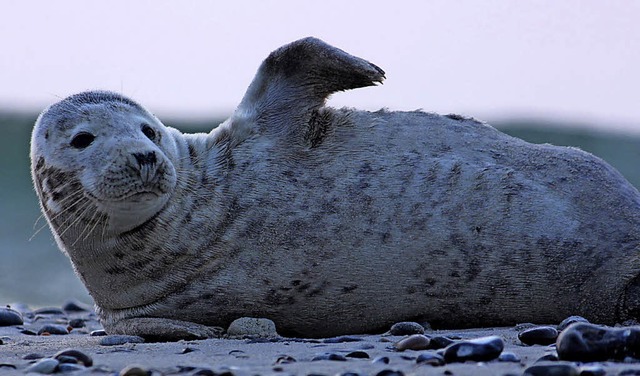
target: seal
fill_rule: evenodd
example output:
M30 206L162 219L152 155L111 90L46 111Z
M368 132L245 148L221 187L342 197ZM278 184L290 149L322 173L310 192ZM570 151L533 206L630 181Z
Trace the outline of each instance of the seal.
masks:
M47 108L37 120L31 140L32 177L41 205L60 248L66 253L94 300L106 331L160 340L212 337L238 317L264 317L273 320L282 334L314 337L378 331L397 321L420 320L442 327L510 325L519 322L557 322L570 315L581 315L592 321L611 324L640 314L640 193L615 170L599 158L575 148L531 144L504 134L484 123L456 115L443 116L421 112L364 111L328 108L324 102L331 93L378 84L386 77L379 67L311 37L278 48L265 59L232 117L208 133L186 134L167 126L134 101L116 93L93 91L73 95Z

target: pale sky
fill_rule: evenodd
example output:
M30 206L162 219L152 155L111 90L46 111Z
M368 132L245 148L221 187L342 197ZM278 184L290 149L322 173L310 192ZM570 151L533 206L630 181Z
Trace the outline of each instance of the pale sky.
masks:
M375 110L383 106L393 110L421 109L443 113L462 113L486 120L513 116L582 121L601 125L608 129L626 128L640 133L640 1L561 0L519 1L504 0L432 1L166 1L0 0L0 108L39 110L62 97L88 89L108 89L127 94L161 117L205 117L229 114L239 102L261 61L275 48L304 36L314 36L383 67L388 77L384 85L335 95L329 104Z

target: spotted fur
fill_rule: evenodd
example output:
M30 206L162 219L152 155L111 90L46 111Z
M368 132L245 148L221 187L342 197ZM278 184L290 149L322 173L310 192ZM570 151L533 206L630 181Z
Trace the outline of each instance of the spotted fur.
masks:
M36 124L32 140L32 173L41 204L61 248L67 253L95 301L107 331L164 339L200 338L216 334L212 326L225 326L240 316L269 317L284 334L320 336L375 331L401 320L426 320L435 325L451 327L513 324L519 322L557 322L573 313L607 324L638 314L640 195L620 174L602 160L579 149L530 144L508 136L483 123L456 115L441 116L422 112L370 112L324 107L325 98L334 91L372 85L384 79L382 69L310 37L279 49L266 59L234 115L208 134L184 134L167 127L138 104L116 93L90 92L74 95L45 110ZM73 149L69 141L80 131L94 132L97 138L84 150ZM141 123L150 124L158 137L151 140L141 129ZM135 158L134 153L152 153L157 163L149 167L150 158ZM152 192L140 198L130 193ZM77 194L77 201L63 201Z

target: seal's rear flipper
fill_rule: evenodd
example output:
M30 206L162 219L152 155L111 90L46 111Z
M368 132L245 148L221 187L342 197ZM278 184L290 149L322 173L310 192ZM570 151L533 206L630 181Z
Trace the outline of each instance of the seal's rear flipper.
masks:
M260 128L272 129L277 126L277 131L281 131L283 127L288 128L308 124L317 109L323 106L328 96L334 92L375 85L385 80L384 71L372 63L351 55L316 38L308 37L284 46L271 53L262 64L233 116L234 121L249 121L257 123Z

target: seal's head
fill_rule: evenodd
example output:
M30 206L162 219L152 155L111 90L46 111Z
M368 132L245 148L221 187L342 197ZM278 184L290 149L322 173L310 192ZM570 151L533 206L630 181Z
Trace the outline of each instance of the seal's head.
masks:
M42 207L57 236L63 238L64 233L70 233L70 239L87 238L94 229L99 229L102 236L130 231L143 224L159 212L167 203L176 184L176 171L172 162L176 160L176 145L167 128L156 118L138 104L118 94L104 91L90 91L71 96L47 108L38 119L32 135L31 146L32 175Z

